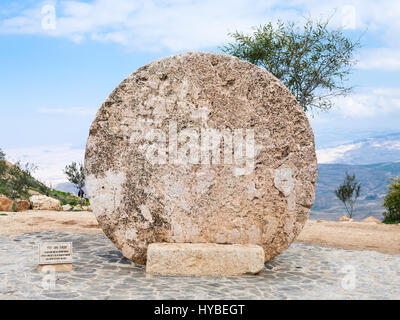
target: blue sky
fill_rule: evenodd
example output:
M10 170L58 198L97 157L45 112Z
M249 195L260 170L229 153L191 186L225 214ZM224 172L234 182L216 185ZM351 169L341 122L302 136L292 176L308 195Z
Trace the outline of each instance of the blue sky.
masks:
M107 96L124 78L141 66L158 58L186 51L219 51L218 47L229 41L228 32L237 30L249 31L252 26L279 19L284 20L302 21L302 16L307 15L315 19L332 15L331 28L344 27L348 36L356 38L362 35L363 48L359 52L359 62L349 82L356 89L350 97L335 99L335 108L328 113L308 114L314 130L318 149L336 146L359 138L399 131L400 107L400 5L398 0L368 1L335 0L323 3L316 0L295 0L283 1L207 0L198 1L170 0L144 1L127 0L49 1L4 1L0 2L0 97L0 147L4 149L11 160L34 161L39 167L37 174L44 182L55 184L64 181L62 169L70 160L82 161L88 130L96 111ZM54 8L55 26L51 23Z

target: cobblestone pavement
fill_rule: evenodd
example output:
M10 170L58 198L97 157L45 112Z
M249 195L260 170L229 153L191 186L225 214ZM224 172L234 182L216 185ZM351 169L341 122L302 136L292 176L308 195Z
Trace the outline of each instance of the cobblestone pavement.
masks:
M319 247L296 243L283 253L265 265L264 271L257 275L248 275L237 277L171 277L146 275L142 266L135 265L126 259L122 255L104 235L90 235L54 232L41 232L22 235L15 237L0 236L0 299L400 299L400 255L387 255L369 251L353 251ZM72 241L74 254L74 270L70 272L46 273L39 273L37 269L38 255L38 246L41 241Z

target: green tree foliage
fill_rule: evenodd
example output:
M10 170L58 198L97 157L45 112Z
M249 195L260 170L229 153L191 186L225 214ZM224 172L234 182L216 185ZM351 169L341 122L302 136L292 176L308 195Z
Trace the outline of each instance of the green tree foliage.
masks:
M332 97L348 94L352 88L344 85L355 63L354 53L360 46L360 41L353 41L345 36L341 29L329 30L328 26L329 20L314 22L308 18L302 28L292 22L287 23L279 22L275 25L270 23L253 28L255 33L248 35L238 31L229 34L235 41L221 48L223 52L247 61L266 69L283 82L291 91L305 111L315 108L327 110L332 107Z
M8 179L8 185L10 192L11 199L15 199L20 197L22 195L27 193L27 187L37 184L37 181L32 177L32 173L38 168L33 164L28 163L24 164L19 163L21 162L16 162L8 171L9 176L10 174L10 179Z
M0 160L0 194L4 195L9 198L14 200L18 198L23 199L27 199L31 196L29 190L35 191L50 197L60 200L62 205L69 204L74 206L79 203L79 198L68 193L62 192L48 187L43 183L35 179L32 174L37 168L34 164L17 162L14 165L8 164L4 160ZM85 205L90 205L89 201L85 200ZM81 203L82 205L82 198Z
M85 174L83 165L81 163L77 164L76 162L71 162L73 163L67 166L66 165L64 172L67 176L68 181L75 185L75 186L78 190L85 187Z
M28 191L30 188L35 189L39 189L43 186L36 179L32 177L32 173L38 168L34 165L29 163L24 164L17 162L13 165L7 165L6 161L0 159L0 194L3 194L12 199L23 198L29 197Z
M387 211L382 215L384 216L383 223L400 223L400 177L396 178L392 178L392 183L388 187L388 193L385 198L383 204Z
M64 172L67 176L68 181L75 185L75 187L79 190L85 187L85 174L83 165L81 163L77 164L76 162L71 162L73 163L67 166L66 165ZM83 201L82 196L80 196L80 202L82 206Z
M361 185L356 179L355 173L350 176L347 171L345 178L343 182L334 192L337 197L344 205L346 209L349 218L353 218L352 217L354 210L355 204L360 194Z
M4 160L0 160L0 178L2 178L5 174L7 167L7 166Z
M2 178L6 171L7 167L5 160L5 154L0 147L0 178Z

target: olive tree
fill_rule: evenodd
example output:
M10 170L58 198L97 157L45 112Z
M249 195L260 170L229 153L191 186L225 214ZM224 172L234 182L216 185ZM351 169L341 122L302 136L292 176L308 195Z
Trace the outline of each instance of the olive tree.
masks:
M396 178L391 178L392 182L388 187L388 193L385 197L383 204L386 210L386 212L382 215L384 216L383 223L400 223L400 177Z
M4 160L5 160L5 154L0 147L0 178L5 174L7 167L7 166Z
M254 32L250 35L238 31L228 34L235 40L221 48L223 52L232 55L266 69L283 82L290 90L305 111L315 108L326 110L333 106L332 97L347 95L353 88L344 85L356 62L354 58L355 51L360 47L360 42L346 37L340 28L332 30L328 28L329 19L315 22L307 18L303 27L292 22L285 23L280 21L276 24L269 23L253 28Z
M85 175L84 168L83 164L74 162L71 163L71 164L65 167L64 172L66 174L68 181L72 183L79 191L79 196L81 199L81 204L82 202L82 197L83 197L81 193L83 188L85 187Z
M334 192L337 197L344 205L348 214L348 218L352 218L356 201L360 195L361 185L356 179L356 177L354 173L350 176L347 171L345 178L343 182Z

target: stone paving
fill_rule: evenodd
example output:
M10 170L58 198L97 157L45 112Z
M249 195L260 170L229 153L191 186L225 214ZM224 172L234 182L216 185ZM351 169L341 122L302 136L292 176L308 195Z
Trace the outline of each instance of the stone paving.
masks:
M0 236L0 299L400 299L400 255L386 255L371 251L354 251L319 247L297 243L292 244L290 248L265 265L264 269L260 274L235 277L177 277L149 276L145 274L143 266L135 265L126 259L121 254L104 235L92 235L58 232L39 232L12 237ZM70 272L39 273L37 269L38 255L38 246L41 241L72 241L74 253L74 270Z

